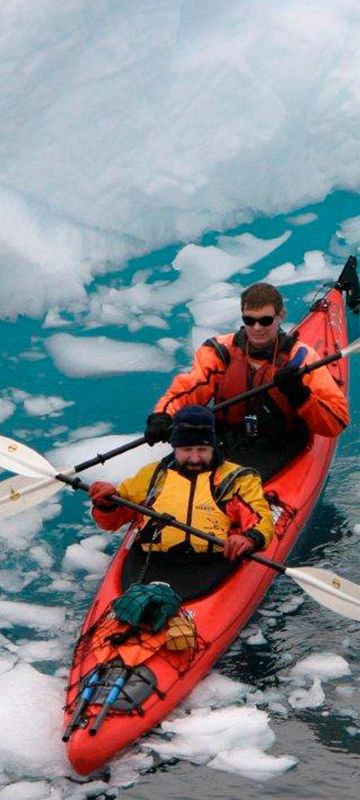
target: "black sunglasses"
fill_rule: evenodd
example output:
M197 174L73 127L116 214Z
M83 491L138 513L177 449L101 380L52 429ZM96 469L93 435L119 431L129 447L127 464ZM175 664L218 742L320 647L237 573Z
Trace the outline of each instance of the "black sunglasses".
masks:
M275 319L275 316L267 315L259 317L254 317L246 315L241 315L245 326L253 326L257 323L264 327L268 327L272 325Z

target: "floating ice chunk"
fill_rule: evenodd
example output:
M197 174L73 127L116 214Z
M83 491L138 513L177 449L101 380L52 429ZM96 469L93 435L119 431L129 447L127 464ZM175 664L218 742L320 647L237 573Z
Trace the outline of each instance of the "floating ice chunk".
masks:
M19 664L4 673L0 676L0 715L3 732L0 737L0 761L4 770L14 778L35 777L53 777L66 774L68 770L61 738L63 691L63 682L58 678L43 675L28 664Z
M42 567L46 570L50 569L53 565L54 561L53 557L50 554L45 546L39 544L30 548L29 553L32 558Z
M240 314L239 295L239 289L225 284L227 288L222 297L204 297L204 299L199 297L194 301L188 304L189 309L194 319L195 324L200 328L208 329L209 321L209 304L211 301L211 321L213 334L223 329L230 330L235 326L238 327ZM197 341L201 338L197 333ZM203 335L202 342L207 338Z
M105 435L111 431L111 423L99 422L93 425L83 426L69 433L68 438L69 442L73 442L80 441L84 439L88 439L92 437L101 436Z
M279 775L296 766L297 760L295 757L286 755L280 756L273 756L265 753L255 747L253 748L236 748L232 750L221 751L213 760L207 764L211 768L242 775L253 780L262 781L268 780Z
M295 689L289 696L289 702L292 707L301 709L308 708L315 708L321 706L325 700L325 696L321 684L320 677L315 676L311 687L309 690L303 689Z
M301 226L309 224L318 219L318 215L309 211L308 213L300 214L293 216L287 217L286 222L292 224L296 226Z
M113 375L132 372L170 372L174 367L174 360L171 354L153 345L113 340L105 337L81 337L63 333L59 333L47 338L46 346L58 369L66 375L72 377L81 377L101 375Z
M45 606L30 603L0 600L0 617L11 624L17 624L26 626L37 629L49 629L63 627L65 620L65 608L58 606Z
M125 459L121 455L108 460L104 465L100 464L82 473L84 477L90 480L101 480L110 481L116 486L125 478L133 474L141 467L150 462L160 460L171 451L168 444L159 443L151 447L145 444L127 453ZM65 464L69 465L82 462L93 457L98 453L103 453L124 445L143 435L143 433L136 432L128 435L115 435L93 438L64 446L51 451L46 454L52 464L60 468Z
M241 234L237 236L220 236L218 240L218 244L221 249L230 254L236 256L238 263L238 272L248 272L248 267L273 252L284 244L292 235L291 231L287 231L279 237L271 239L261 239L251 234L247 233Z
M53 416L51 417L59 416L65 408L74 405L74 401L66 401L60 397L40 395L26 398L24 402L24 408L27 414L31 416Z
M23 550L27 548L30 542L38 533L41 528L42 524L40 513L35 509L31 509L24 513L20 514L13 518L5 519L1 521L0 534L0 538L6 541L8 547L14 550Z
M324 681L351 674L349 666L346 660L341 656L334 653L326 652L322 652L308 657L300 661L292 668L291 673L294 676L304 677L309 676L313 677L316 676Z
M63 562L63 568L67 571L73 572L72 571L80 569L85 570L92 574L103 575L111 560L110 556L86 545L76 543L69 546L66 550Z
M299 266L296 270L294 265L290 263L286 263L272 269L268 274L265 280L277 286L293 284L312 281L320 279L323 281L335 279L338 270L328 264L320 251L311 251L304 254L304 264Z
M14 413L15 409L15 404L11 402L12 401L6 399L0 398L0 423L4 422L4 421Z
M10 655L6 655L6 656L1 655L0 658L0 676L12 669L17 660L17 655L16 657L14 653Z
M48 781L18 781L12 783L0 790L0 800L61 800L61 795L58 795L55 788L55 794Z
M268 725L268 718L266 713L255 708L229 706L225 708L207 712L203 709L200 714L195 713L163 722L160 727L164 732L177 734L168 742L160 738L152 739L148 743L162 755L184 759L188 759L198 764L205 763L219 752L219 742L224 750L240 746L255 746L264 749L272 745L275 737Z
M66 649L63 642L57 639L55 640L34 640L20 643L17 651L19 658L27 663L45 661L59 661L64 655Z
M251 635L247 638L247 643L254 646L262 645L267 643L267 641L260 628L258 628L257 632Z
M213 768L236 772L255 779L267 778L284 771L297 763L296 759L290 756L285 756L278 759L271 757L267 760L263 751L273 744L275 737L268 724L268 714L255 708L230 706L225 709L210 712L205 709L200 709L195 713L163 722L161 726L162 731L175 733L171 741L165 741L159 737L152 737L144 742L143 747L151 747L163 757L173 757L187 759L198 764L207 764Z
M304 595L295 595L291 596L288 600L279 605L279 611L282 613L290 614L297 610L304 602Z
M235 681L215 671L213 671L198 684L184 702L182 707L190 709L208 707L213 707L218 708L240 700L244 698L249 688L245 683Z
M100 551L104 550L108 543L108 536L100 534L96 534L87 537L81 541L81 547L91 550L100 550Z
M49 782L44 780L40 781L28 781L22 780L10 784L0 790L0 800L56 800L56 796L53 792ZM62 796L58 795L59 799Z
M111 781L112 785L123 787L129 786L137 782L140 777L141 771L150 769L153 765L153 757L149 754L139 750L139 746L135 745L126 751L119 759L115 760L110 763Z
M16 593L22 590L26 586L30 584L39 574L37 571L22 572L15 570L0 570L0 585L3 592Z

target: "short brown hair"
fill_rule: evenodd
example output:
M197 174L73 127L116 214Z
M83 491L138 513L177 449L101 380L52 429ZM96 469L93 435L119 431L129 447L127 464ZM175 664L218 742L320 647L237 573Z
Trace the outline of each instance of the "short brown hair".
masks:
M246 308L260 308L266 305L273 305L276 314L279 314L283 308L283 298L279 291L272 285L264 282L260 282L252 285L243 291L241 295L241 308L242 312Z

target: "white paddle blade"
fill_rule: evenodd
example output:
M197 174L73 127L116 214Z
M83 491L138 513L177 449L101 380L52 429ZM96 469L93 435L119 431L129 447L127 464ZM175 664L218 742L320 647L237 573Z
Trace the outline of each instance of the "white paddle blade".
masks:
M346 347L342 348L341 353L342 357L345 357L351 354L355 353L360 352L360 336L359 338L348 344Z
M37 478L46 477L46 476L53 477L56 475L56 471L52 465L42 456L32 449L7 437L0 436L0 467L11 472L14 472L20 475Z
M41 479L35 481L24 476L15 476L0 483L0 519L5 519L26 511L46 501L66 485L52 478Z
M298 568L286 568L285 574L290 577L303 589L320 604L345 617L355 620L360 621L360 586L329 571L320 568L304 567Z

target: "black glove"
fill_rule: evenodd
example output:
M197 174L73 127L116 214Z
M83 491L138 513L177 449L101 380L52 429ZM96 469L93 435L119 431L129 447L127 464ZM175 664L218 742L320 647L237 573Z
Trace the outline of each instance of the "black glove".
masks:
M287 398L292 406L296 408L302 405L308 398L310 394L310 388L306 386L305 387L302 381L302 376L298 374L298 367L291 364L289 364L277 371L274 377L274 382L279 391L283 393Z
M172 418L167 412L153 412L148 416L144 435L147 442L151 447L158 442L168 442L170 437L172 426Z

